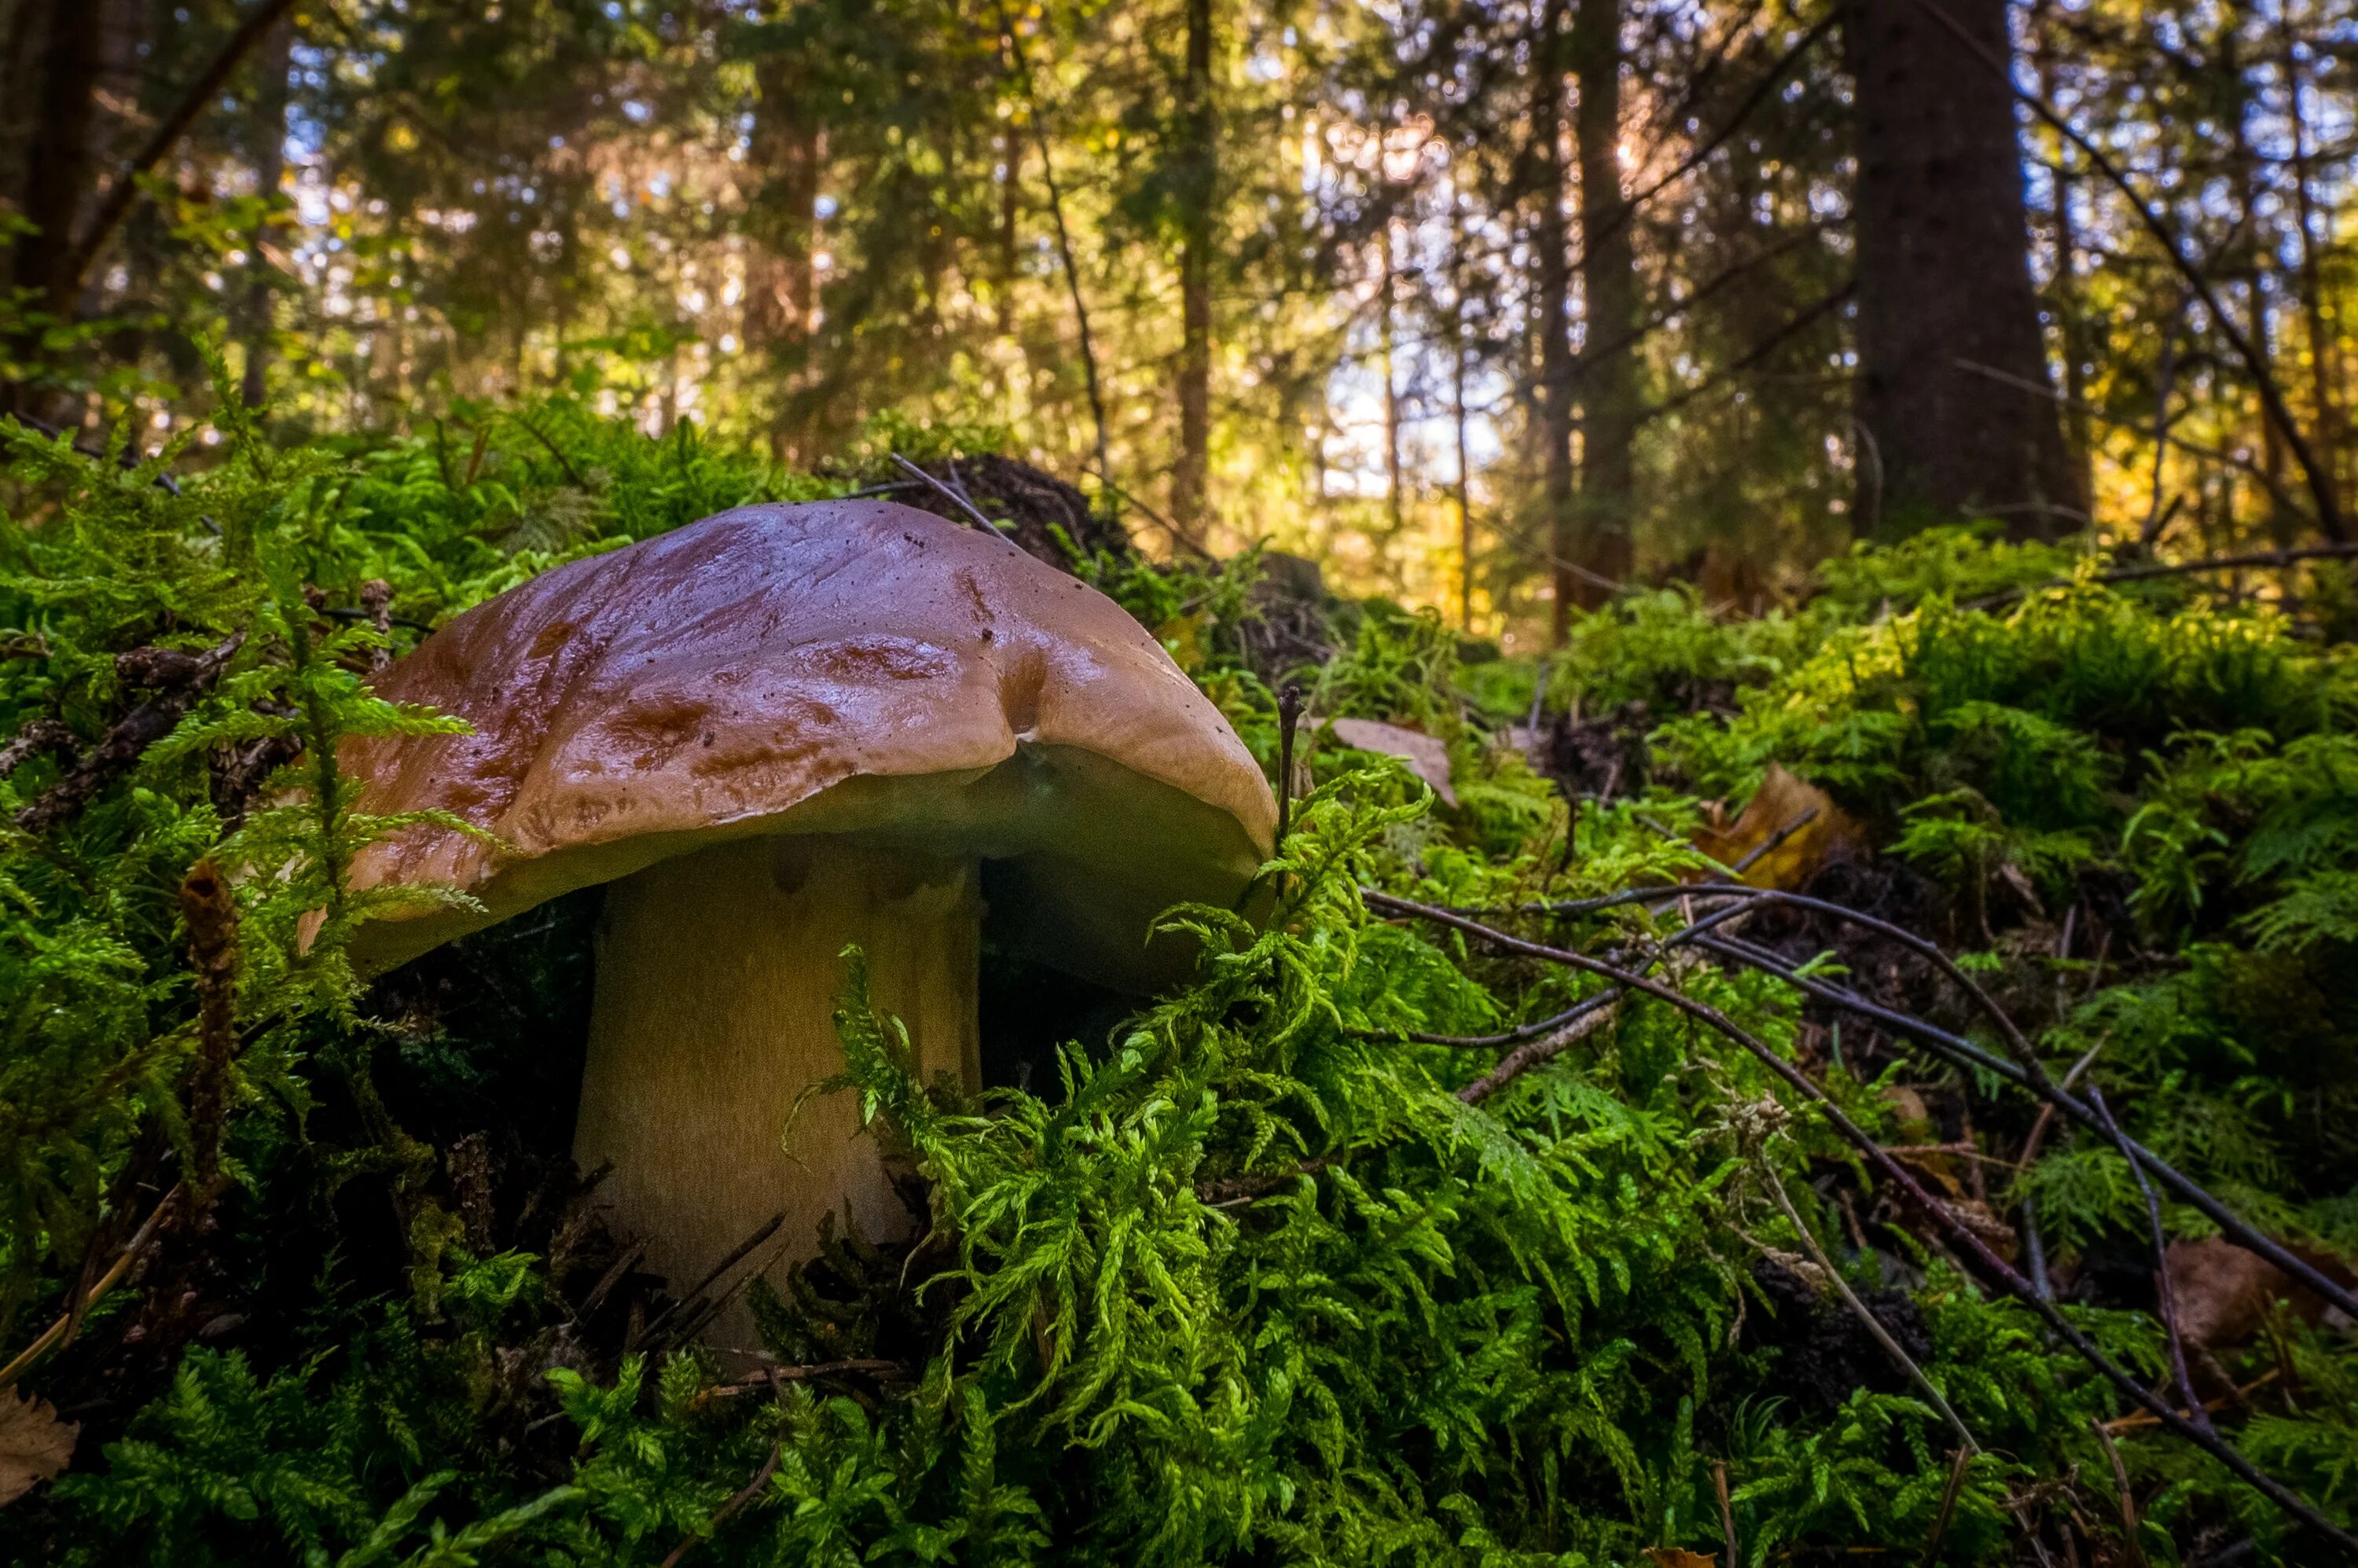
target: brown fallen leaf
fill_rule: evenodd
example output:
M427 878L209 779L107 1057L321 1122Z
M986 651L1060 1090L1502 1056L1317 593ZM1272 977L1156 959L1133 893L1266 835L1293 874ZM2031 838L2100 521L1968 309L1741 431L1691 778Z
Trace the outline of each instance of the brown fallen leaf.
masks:
M1708 1555L1680 1549L1657 1547L1643 1549L1643 1556L1656 1568L1718 1568L1717 1560Z
M1864 841L1856 824L1823 791L1772 762L1760 786L1733 824L1706 826L1693 833L1695 846L1725 866L1735 867L1758 849L1759 855L1744 870L1741 880L1750 885L1789 891L1798 888L1839 849L1856 849Z
M2325 1301L2268 1260L2214 1236L2199 1241L2172 1243L2165 1252L2177 1304L2176 1319L2180 1337L2190 1349L2215 1350L2241 1346L2255 1336L2277 1303L2284 1301L2307 1322L2318 1323L2327 1311ZM2348 1284L2353 1273L2341 1260L2311 1249L2295 1247L2291 1250L2328 1277Z
M1418 776L1432 786L1443 802L1454 808L1458 803L1454 791L1446 747L1438 739L1403 727L1359 719L1341 719L1331 721L1336 739L1351 748L1402 758Z
M5 1507L39 1484L63 1472L71 1458L80 1425L58 1421L54 1408L47 1401L12 1388L0 1390L0 1507Z

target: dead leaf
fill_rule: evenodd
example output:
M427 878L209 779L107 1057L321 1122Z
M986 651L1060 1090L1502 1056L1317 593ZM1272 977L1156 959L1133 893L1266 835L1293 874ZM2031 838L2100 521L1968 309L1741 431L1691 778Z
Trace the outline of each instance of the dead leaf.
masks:
M1823 791L1772 762L1760 786L1732 826L1700 827L1693 836L1695 845L1725 866L1734 867L1774 838L1778 841L1745 869L1741 879L1749 885L1789 891L1797 889L1838 849L1855 849L1865 842L1855 823Z
M5 1506L40 1484L63 1472L70 1460L79 1431L79 1424L60 1422L49 1402L12 1388L0 1390L0 1506Z
M2190 1348L2210 1350L2235 1347L2254 1338L2278 1301L2288 1303L2294 1314L2313 1324L2322 1319L2328 1308L2323 1299L2271 1261L2220 1237L2171 1244L2165 1252L2177 1306L2176 1318L2180 1336ZM2291 1251L2325 1275L2346 1286L2354 1277L2342 1260L2312 1249L2294 1247Z
M1717 1560L1711 1556L1681 1549L1658 1547L1643 1549L1643 1556L1656 1568L1718 1568Z
M1331 723L1336 739L1351 748L1398 757L1407 761L1412 772L1433 787L1436 795L1449 806L1457 806L1446 748L1437 738L1395 725L1357 719L1337 719Z

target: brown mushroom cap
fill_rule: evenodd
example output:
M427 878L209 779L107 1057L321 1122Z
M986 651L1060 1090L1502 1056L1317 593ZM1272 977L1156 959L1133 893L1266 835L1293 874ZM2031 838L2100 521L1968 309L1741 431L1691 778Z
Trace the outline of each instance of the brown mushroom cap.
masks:
M1234 899L1273 838L1275 803L1259 768L1223 718L1133 618L1099 593L992 535L887 502L747 506L610 554L566 565L456 618L377 679L379 695L463 717L474 733L359 740L343 753L369 813L441 808L499 836L499 849L441 827L416 827L369 847L354 864L352 886L449 882L482 902L483 914L443 910L371 923L354 938L354 960L377 971L555 897L734 837L812 833L1003 863L996 927L1051 963L1119 983L1146 984L1166 974L1176 955L1141 946L1148 921L1174 902Z

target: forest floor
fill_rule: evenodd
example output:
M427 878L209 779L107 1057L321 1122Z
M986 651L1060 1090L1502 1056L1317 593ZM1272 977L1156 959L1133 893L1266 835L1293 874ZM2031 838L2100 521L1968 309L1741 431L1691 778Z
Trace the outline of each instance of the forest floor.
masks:
M1804 601L1739 618L1674 585L1625 593L1544 660L1510 660L1426 613L1333 597L1282 557L1159 566L1021 465L917 452L944 491L895 471L825 481L548 405L451 434L285 447L234 419L212 464L97 462L61 443L12 436L0 587L0 1560L27 1563L2319 1563L2350 1552L2358 1507L2358 596L2340 562L2153 576L2085 546L2007 546L1960 528L1824 562ZM1206 956L1192 986L1108 1011L1007 955L986 951L985 1096L917 1085L850 968L845 974L846 1077L905 1162L921 1241L830 1235L821 1259L750 1296L771 1363L732 1378L697 1338L709 1298L645 1272L568 1155L586 1033L595 892L469 937L369 986L344 966L341 870L379 832L331 767L342 741L423 722L372 697L366 678L429 626L540 571L749 501L829 496L865 483L959 517L974 505L1134 614L1223 713L1290 799L1265 920L1182 909Z

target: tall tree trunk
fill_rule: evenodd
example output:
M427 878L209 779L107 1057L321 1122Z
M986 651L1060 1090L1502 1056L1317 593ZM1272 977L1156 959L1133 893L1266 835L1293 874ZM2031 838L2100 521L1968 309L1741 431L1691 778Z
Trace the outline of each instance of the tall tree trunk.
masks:
M1540 417L1543 503L1547 520L1552 585L1551 646L1562 646L1568 632L1576 577L1571 568L1576 551L1573 450L1574 362L1568 332L1570 278L1569 233L1565 214L1565 172L1561 146L1564 75L1562 34L1566 0L1545 0L1533 50L1534 92L1531 119L1531 149L1535 168L1537 297L1533 329L1540 334Z
M1638 304L1630 213L1622 189L1619 151L1622 52L1620 0L1581 0L1569 32L1569 63L1579 86L1574 127L1580 172L1585 352L1577 368L1583 411L1577 562L1594 575L1574 584L1577 602L1592 606L1604 602L1612 591L1596 579L1623 582L1631 575L1635 488L1634 447L1639 414L1637 360L1628 338L1637 326Z
M804 63L788 53L765 56L755 70L760 97L751 156L767 176L747 222L752 243L742 316L745 347L768 355L789 394L770 435L773 453L781 461L798 457L802 435L793 404L808 367L810 329L817 305L814 227L821 165L822 129L803 86Z
M247 240L248 265L238 333L244 350L241 397L247 408L259 407L266 397L266 379L274 332L274 293L265 247L276 243L276 230L268 211L280 198L295 23L290 17L276 24L259 49L252 122L257 193L265 204L265 213Z
M1212 98L1213 25L1212 0L1186 0L1186 55L1182 109L1184 144L1180 189L1183 226L1181 276L1183 338L1178 367L1179 444L1172 479L1171 503L1174 520L1184 529L1197 530L1205 512L1208 472L1209 390L1212 324L1210 280L1217 165L1215 112Z
M1396 541L1404 530L1404 491L1401 455L1401 413L1399 396L1396 358L1396 278L1390 216L1386 215L1379 232L1380 293L1379 303L1379 356L1384 384L1383 404L1387 514L1390 536Z
M2312 427L2319 461L2339 486L2342 416L2336 395L2339 357L2336 334L2327 322L2320 251L2331 245L2331 210L2318 203L2313 184L2312 154L2307 114L2309 70L2299 55L2289 12L2279 14L2284 73L2288 84L2296 211L2301 240L2299 257L2301 304L2309 347L2314 410Z
M2221 30L2219 70L2233 109L2228 118L2238 212L2238 250L2249 259L2246 283L2246 330L2263 374L2274 375L2276 327L2269 292L2268 258L2276 250L2274 226L2261 209L2260 157L2255 143L2255 118L2260 108L2240 57L2236 27L2232 17ZM2290 547L2302 526L2281 502L2286 453L2278 427L2262 412L2259 421L2260 463L2267 482L2262 494L2269 533L2280 547Z
M1452 190L1453 318L1454 340L1452 405L1455 448L1455 464L1453 489L1458 525L1459 584L1458 600L1460 631L1472 634L1471 603L1474 570L1474 531L1470 510L1470 466L1468 442L1467 391L1470 349L1467 312L1468 271L1465 262L1466 241L1460 196Z
M2052 401L1962 367L1962 360L2044 386L2050 383L2028 266L2024 180L2010 86L1916 0L1844 0L1844 38L1855 85L1858 416L1882 456L1880 504L1858 508L1858 527L1887 537L1978 514L1998 515L2016 537L2053 536L2063 508L2086 509ZM1993 55L2011 55L2007 0L1943 0L1943 11Z
M2053 197L2055 213L2053 302L2063 363L2064 420L2068 449L2080 494L2092 499L2095 492L2094 464L2095 435L2088 412L2087 363L2094 351L2088 339L2086 308L2079 278L2080 238L2072 202L2079 181L2071 166L2075 149L2059 135L2051 138L2054 161ZM2062 52L2058 41L2059 27L2053 12L2041 8L2037 13L2036 82L2041 95L2051 101L2057 97L2057 65Z
M86 0L54 0L37 5L27 5L41 14L23 19L29 29L22 57L28 74L21 84L32 106L19 188L15 194L17 211L36 230L16 240L8 281L16 288L30 292L29 307L59 318L71 315L75 219L94 177L95 91L103 60L103 30L93 25ZM29 357L36 343L29 334L17 344L18 354Z

